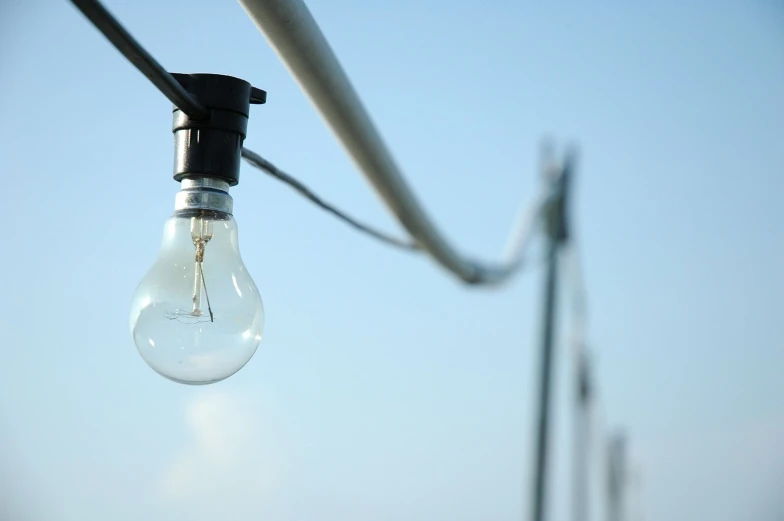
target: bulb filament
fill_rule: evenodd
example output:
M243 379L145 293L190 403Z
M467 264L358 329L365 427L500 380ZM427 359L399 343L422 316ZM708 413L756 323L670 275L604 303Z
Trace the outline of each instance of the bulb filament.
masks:
M205 280L203 268L203 262L206 245L213 236L213 224L210 220L194 217L191 222L191 232L192 238L195 248L195 270L194 283L192 316L199 317L203 315L201 307L201 296L203 288L208 311L210 318L210 322L214 322L214 318L210 303Z

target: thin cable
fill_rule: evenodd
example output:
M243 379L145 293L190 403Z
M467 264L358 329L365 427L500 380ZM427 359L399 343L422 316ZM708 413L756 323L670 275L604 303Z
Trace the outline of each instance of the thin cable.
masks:
M157 62L122 26L101 3L96 0L70 0L88 19L115 47L125 58L129 61L175 105L183 112L193 119L206 119L209 115L209 111L195 100L176 79Z
M358 221L322 199L302 183L284 172L268 161L249 149L242 148L242 157L253 166L267 173L288 185L315 204L356 229L392 246L409 251L421 251L420 247L415 243L394 237Z

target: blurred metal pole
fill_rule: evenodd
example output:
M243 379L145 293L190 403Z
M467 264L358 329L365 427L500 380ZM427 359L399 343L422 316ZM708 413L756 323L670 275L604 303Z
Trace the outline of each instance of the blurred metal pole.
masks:
M539 387L539 404L536 436L535 463L535 476L532 520L537 521L544 521L544 504L546 496L548 438L549 434L549 417L550 401L553 335L554 331L557 282L557 271L559 243L551 240L548 246L548 261L545 286L544 305L543 330Z
M609 441L608 462L608 521L623 521L624 517L626 480L626 436L622 433L618 433Z
M541 366L539 375L538 420L536 426L536 437L532 521L544 521L547 479L551 379L553 363L553 345L555 330L559 253L568 238L566 212L568 188L573 162L572 157L568 156L562 168L556 173L551 165L545 164L545 174L550 176L555 189L554 194L545 207L545 222L547 230L547 270L545 282L541 353Z
M573 494L573 521L585 521L589 519L589 492L588 488L589 478L590 422L590 413L592 389L589 361L584 345L581 343L576 346L578 350L575 385L574 445ZM582 338L577 340L582 343Z

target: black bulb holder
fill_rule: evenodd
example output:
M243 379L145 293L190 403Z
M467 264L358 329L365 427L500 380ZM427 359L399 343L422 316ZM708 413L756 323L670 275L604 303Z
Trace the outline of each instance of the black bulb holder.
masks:
M262 104L266 102L266 92L239 78L215 74L187 74L173 73L172 75L197 102L207 109L208 117L201 119L192 118L175 106L173 112L173 132L175 140L175 150L174 179L179 182L186 179L210 178L225 181L232 187L238 184L242 149L247 130L250 104Z

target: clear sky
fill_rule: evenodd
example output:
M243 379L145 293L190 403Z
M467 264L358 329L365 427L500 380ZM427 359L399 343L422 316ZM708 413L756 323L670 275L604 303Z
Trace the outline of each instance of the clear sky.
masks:
M399 253L356 234L261 173L244 165L240 184L233 192L243 258L264 297L267 323L261 347L247 367L225 382L199 389L175 384L153 373L137 354L128 329L129 302L136 285L154 260L174 198L170 104L67 2L9 0L0 6L0 137L6 218L0 255L0 518L63 521L163 519L374 520L519 520L529 512L535 372L542 270L539 261L499 291L466 289L425 258ZM658 2L658 7L618 5L529 7L520 2L309 1L309 5L416 191L436 220L463 250L490 260L500 252L518 203L536 189L537 145L544 134L580 144L574 212L590 300L589 334L600 381L591 496L595 520L601 513L601 436L620 426L630 435L633 509L646 520L779 520L784 512L784 380L784 273L784 10L779 2ZM268 105L253 107L246 144L354 214L391 231L399 230L262 37L235 1L109 1L107 5L151 52L171 71L224 73L241 77L269 91ZM571 437L568 323L563 319L557 354L551 520L569 520Z

